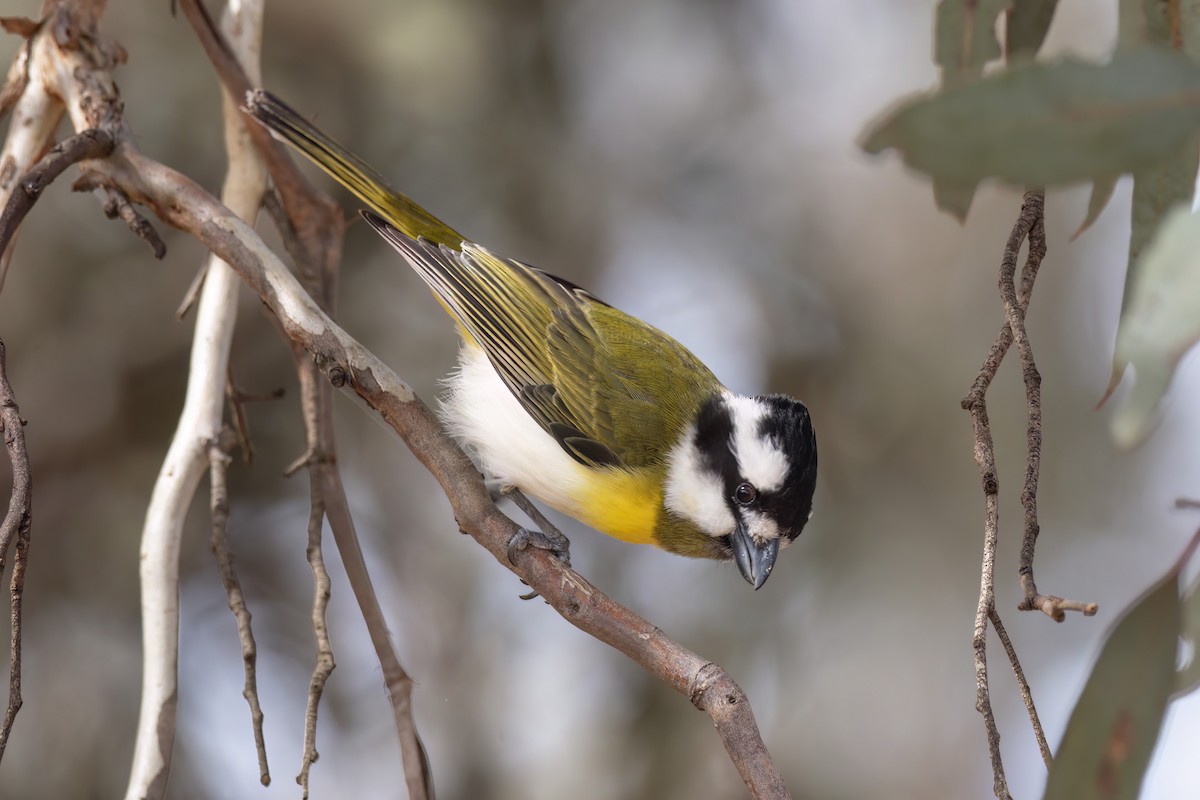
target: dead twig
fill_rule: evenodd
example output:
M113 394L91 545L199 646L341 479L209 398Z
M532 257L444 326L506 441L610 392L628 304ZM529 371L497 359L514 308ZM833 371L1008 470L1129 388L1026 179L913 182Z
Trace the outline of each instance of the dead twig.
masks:
M9 549L16 543L10 586L11 617L10 630L9 697L3 722L0 726L0 760L2 760L15 719L22 705L21 691L23 595L25 575L31 539L32 501L32 478L20 412L7 375L6 347L0 340L0 427L3 431L6 450L12 467L13 485L7 512L0 526L0 572L2 574Z
M1019 293L1015 284L1015 275L1020 241L1010 240L1001 263L999 289L1005 308L1007 325L1012 342L1016 345L1026 391L1028 420L1027 439L1026 476L1021 498L1025 513L1023 542L1021 547L1019 574L1024 597L1018 606L1020 610L1041 610L1057 622L1065 621L1065 611L1078 611L1087 616L1093 616L1098 610L1097 604L1074 601L1038 593L1033 574L1034 551L1040 530L1037 512L1037 491L1040 469L1042 438L1041 376L1037 368L1025 326L1025 315L1036 274L1047 251L1044 223L1044 191L1027 191L1021 214L1023 220L1029 219L1027 231L1028 251Z
M229 607L236 619L244 670L244 686L243 695L249 705L262 785L270 785L270 777L263 732L263 715L257 689L257 649L251 626L252 618L234 567L234 558L229 544L228 527L230 515L226 474L230 458L229 453L237 440L231 428L224 428L216 441L210 443L208 449L211 492L210 502L211 522L210 548L217 561L221 579L226 592Z
M991 706L986 653L988 621L994 614L996 623L994 588L995 559L998 536L999 483L993 443L986 405L986 393L1014 339L1013 327L1006 320L962 404L971 415L974 441L974 458L979 468L985 500L985 537L981 569L981 583L972 639L976 677L976 707L984 721L994 779L993 790L997 798L1010 798L999 747L1000 737ZM1043 214L1044 194L1038 190L1025 193L1020 213L1005 247L1000 274L1001 295L1005 296L1006 286L1012 286L1015 267L1022 244ZM1044 250L1044 245L1039 255L1033 247L1022 276L1022 296L1015 303L1023 313L1028 304L1033 284ZM1014 650L1011 656L1015 671L1019 669ZM1039 449L1037 455L1040 460L1040 408L1039 404Z
M1040 750L1045 766L1049 769L1052 762L1052 755L1033 700L1031 690L1022 669L1015 649L1000 618L998 611L993 604L989 614L989 618L1008 656Z
M387 624L366 567L336 461L330 386L318 374L311 358L300 348L295 352L302 388L302 400L309 437L307 452L286 471L289 475L303 467L309 468L311 490L321 499L338 550L380 663L399 739L408 795L413 800L433 798L432 777L411 709L412 679L401 664L387 630ZM258 126L250 128L278 192L267 195L266 204L307 291L328 314L333 311L344 221L336 204L310 186L281 144ZM193 0L183 0L181 7L213 63L227 91L237 96L253 87L200 3ZM305 771L309 763L309 749L306 743Z
M304 745L301 769L295 780L302 788L302 797L307 800L309 793L309 773L311 766L319 757L316 747L316 728L319 705L326 682L336 666L328 633L326 614L331 591L329 576L324 563L321 541L325 514L325 509L321 494L314 485L311 495L306 554L314 579L314 595L311 617L317 650L314 668L310 681L305 717ZM314 475L310 470L310 482L317 483Z

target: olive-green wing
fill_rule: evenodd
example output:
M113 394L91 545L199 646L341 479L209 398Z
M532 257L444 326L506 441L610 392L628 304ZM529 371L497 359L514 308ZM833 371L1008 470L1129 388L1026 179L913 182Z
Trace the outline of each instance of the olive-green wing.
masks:
M406 236L380 217L365 211L364 216L412 265L470 336L484 349L497 372L526 410L576 460L588 466L641 467L660 464L702 402L721 386L707 368L687 350L660 331L592 297L582 289L519 262L499 258L478 245L463 241L461 251Z

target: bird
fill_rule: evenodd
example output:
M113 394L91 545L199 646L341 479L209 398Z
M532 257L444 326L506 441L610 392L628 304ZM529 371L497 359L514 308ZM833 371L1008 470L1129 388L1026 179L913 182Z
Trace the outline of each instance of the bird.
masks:
M501 486L518 490L605 534L630 543L649 544L677 555L734 562L748 584L759 590L774 569L781 548L797 538L811 517L817 472L816 439L809 411L803 402L780 393L750 396L730 392L698 358L666 333L606 303L579 286L473 242L391 187L377 172L274 95L259 88L247 94L246 112L329 174L368 206L360 214L413 268L456 323L461 342L457 368L448 376L440 413L443 425L488 477Z

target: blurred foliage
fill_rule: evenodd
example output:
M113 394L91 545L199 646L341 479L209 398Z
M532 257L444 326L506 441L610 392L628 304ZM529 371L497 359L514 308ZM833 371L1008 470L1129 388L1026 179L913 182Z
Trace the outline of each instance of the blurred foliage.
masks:
M1183 618L1180 600L1180 575L1194 549L1194 544L1160 581L1126 611L1111 630L1073 712L1050 772L1044 800L1136 800L1156 742L1169 698L1175 686L1175 661Z

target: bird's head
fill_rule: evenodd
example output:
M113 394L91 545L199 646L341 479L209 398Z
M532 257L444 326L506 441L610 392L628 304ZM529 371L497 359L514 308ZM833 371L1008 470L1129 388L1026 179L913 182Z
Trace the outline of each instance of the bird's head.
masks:
M816 442L808 411L801 402L782 395L747 397L725 392L711 397L701 408L697 417L670 454L663 504L671 512L691 522L710 538L708 550L715 559L734 560L745 579L758 590L771 573L781 546L786 546L799 535L811 515L817 465Z

